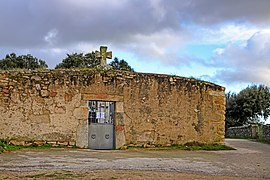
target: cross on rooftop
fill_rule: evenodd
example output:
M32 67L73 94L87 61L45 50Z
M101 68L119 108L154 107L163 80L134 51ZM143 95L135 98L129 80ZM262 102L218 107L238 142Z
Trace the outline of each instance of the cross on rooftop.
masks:
M101 58L101 66L107 66L106 60L107 58L112 59L112 51L107 52L107 47L105 46L100 46L100 52L96 51L95 54L96 58Z

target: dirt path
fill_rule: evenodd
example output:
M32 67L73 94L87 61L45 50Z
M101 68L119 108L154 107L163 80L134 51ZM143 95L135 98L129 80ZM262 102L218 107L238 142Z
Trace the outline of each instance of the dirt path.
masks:
M33 179L42 177L48 179L54 178L89 179L96 179L100 178L107 179L196 179L245 179L249 178L254 179L270 179L270 145L263 144L244 140L236 140L230 139L225 142L238 150L233 151L220 151L216 152L196 151L162 150L147 150L143 149L122 151L96 151L85 149L57 149L35 150L21 150L15 152L0 154L0 179L7 178L14 179L26 178Z

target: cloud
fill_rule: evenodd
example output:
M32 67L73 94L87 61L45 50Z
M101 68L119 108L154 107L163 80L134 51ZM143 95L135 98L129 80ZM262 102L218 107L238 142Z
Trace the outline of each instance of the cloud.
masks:
M206 66L210 66L225 70L232 65L230 76L234 79L233 72L237 75L238 70L245 73L244 68L250 69L251 67L242 63L255 63L249 59L259 58L257 71L261 70L267 72L265 60L269 61L268 56L263 50L264 58L260 52L263 48L261 44L268 46L264 39L269 37L257 39L263 35L250 38L253 34L269 27L270 21L269 0L256 1L252 0L234 0L218 1L214 0L186 1L172 0L168 1L164 0L101 0L97 1L81 0L27 0L21 1L9 0L0 2L0 20L1 24L0 39L1 56L5 56L4 52L27 52L46 60L51 68L62 60L66 53L97 50L99 45L107 45L115 51L123 51L133 55L137 61L145 62L149 61L153 62L157 61L164 65L178 67L195 63L202 63ZM180 55L181 48L191 43L203 44L220 43L227 47L217 50L218 54L211 60L199 62L196 52L185 55ZM259 79L264 77L259 75L254 81ZM218 76L219 71L216 77L223 78Z
M138 34L131 37L131 41L128 45L124 45L123 48L127 51L131 53L133 52L136 57L142 61L154 61L158 59L160 62L166 65L171 65L169 66L177 65L183 63L188 63L185 59L181 59L178 55L178 53L181 48L181 47L185 42L187 37L185 35L181 35L178 31L170 30L171 29L167 29L148 35Z
M270 86L270 75L269 77L270 71L270 31L261 31L256 33L245 42L245 45L239 44L241 45L234 45L230 44L223 49L217 49L216 54L213 58L211 62L204 62L210 66L219 68L219 69L213 79L218 79L224 82L233 83L237 83L241 82L248 83L246 82L259 83L263 83Z
M56 40L58 32L56 29L53 29L49 31L44 38L45 41L49 43L49 45L52 45L56 43Z
M246 21L251 23L255 23L268 24L270 21L269 17L270 15L269 7L270 5L270 0L262 0L258 1L250 0L236 0L238 1L232 0L221 1L211 0L203 0L199 1L193 0L190 1L186 1L184 6L185 8L180 10L184 10L183 17L186 21L190 21L197 24L210 25L233 21L241 22ZM173 6L177 9L182 2L183 1L179 2L178 6Z
M57 29L59 38L55 46L62 46L84 41L91 42L112 42L116 44L126 43L127 44L134 35L142 35L147 36L168 29L181 32L180 24L190 20L191 23L208 24L214 24L223 23L224 20L231 20L244 19L251 22L256 21L269 23L269 19L270 11L266 8L270 6L270 1L261 0L260 3L250 0L243 0L233 1L231 0L219 2L211 0L197 1L181 1L173 0L169 2L164 0L138 0L132 1L122 0L102 1L72 0L28 0L22 1L11 0L0 2L1 7L0 17L0 21L4 27L1 31L0 40L0 45L21 46L27 46L32 47L38 45L45 46L43 39L51 29Z
M59 40L56 46L62 46L69 44L80 42L80 41L125 43L134 35L138 34L147 35L165 28L173 28L178 27L177 22L175 18L169 19L165 16L165 12L159 4L158 1L122 1L118 0L108 1L89 1L81 0L77 1L55 0L49 0L45 1L37 0L27 0L23 2L19 2L13 0L4 2L0 2L2 9L9 9L0 12L0 21L4 24L6 24L5 29L1 30L0 41L0 45L6 45L7 42L14 46L22 45L23 46L34 46L34 44L42 44L43 37L47 35L47 33L53 29L58 29ZM10 36L10 34L14 34L15 36ZM11 8L14 10L10 12Z

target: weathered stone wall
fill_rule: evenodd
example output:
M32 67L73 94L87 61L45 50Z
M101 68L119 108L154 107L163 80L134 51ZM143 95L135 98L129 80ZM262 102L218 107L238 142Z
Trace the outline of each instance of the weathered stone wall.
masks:
M256 138L257 134L257 126L247 125L247 126L231 127L226 130L226 137L231 138L252 138L252 137Z
M270 141L270 124L262 126L262 139L268 141Z
M184 143L194 141L209 143L223 143L224 139L225 99L223 87L214 84L193 79L165 75L112 71L100 71L93 69L86 69L82 70L56 70L34 71L0 71L0 139L11 139L26 142L32 142L32 141L74 145L75 144L80 147L88 147L88 113L87 100L107 100L116 102L115 126L116 132L116 147L126 144L132 144L137 145L146 144L163 145Z
M226 130L226 137L231 138L247 138L260 139L269 141L270 139L270 125L264 125L250 124L250 125L235 127L231 127Z

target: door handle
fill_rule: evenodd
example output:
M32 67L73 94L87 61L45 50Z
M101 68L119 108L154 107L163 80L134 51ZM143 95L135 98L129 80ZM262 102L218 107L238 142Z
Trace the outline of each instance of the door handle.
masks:
M92 139L95 139L96 137L95 133L94 135L93 133L91 136Z

